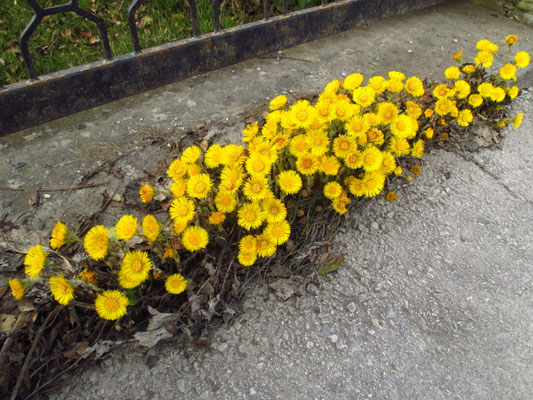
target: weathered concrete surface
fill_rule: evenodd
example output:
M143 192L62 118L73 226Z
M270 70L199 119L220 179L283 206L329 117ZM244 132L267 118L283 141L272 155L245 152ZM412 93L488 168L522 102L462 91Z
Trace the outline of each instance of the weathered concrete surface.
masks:
M425 158L422 175L399 194L399 203L372 202L347 220L329 252L346 254L346 261L337 273L304 281L279 281L275 289L265 286L254 289L245 302L245 313L230 328L221 328L211 337L212 349L163 347L146 365L144 352L131 349L114 355L100 365L71 378L56 398L117 399L163 398L208 399L362 399L528 399L533 397L532 306L533 241L531 223L533 219L532 192L533 171L531 142L533 101L531 92L517 101L515 112L523 111L526 116L522 129L508 132L503 150L487 150L475 155L437 151ZM330 80L357 70L368 76L395 69L436 80L450 63L449 56L461 48L472 57L476 40L485 37L500 43L510 32L520 35L519 48L533 53L533 35L530 29L469 3L455 2L406 16L391 19L285 51L282 58L256 59L30 130L0 140L2 146L0 183L14 187L66 187L75 185L77 179L122 153L133 152L116 162L125 179L108 176L109 167L88 182L111 181L107 186L68 193L54 192L37 207L29 205L26 193L0 191L1 211L38 232L32 237L20 233L20 240L28 246L51 229L57 217L74 221L76 212L85 215L100 206L102 190L122 192L126 182L156 169L158 162L172 153L165 146L181 140L190 128L211 119L209 132L221 141L238 140L244 115L258 106L265 107L267 99L290 89L298 96L317 91ZM15 162L28 163L16 169Z

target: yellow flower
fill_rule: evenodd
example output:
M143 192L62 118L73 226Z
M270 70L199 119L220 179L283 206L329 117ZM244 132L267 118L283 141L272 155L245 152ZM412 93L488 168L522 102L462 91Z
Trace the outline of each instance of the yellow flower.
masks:
M460 111L457 120L458 125L462 126L463 127L467 127L471 123L473 119L473 115L471 111L472 110L466 109Z
M196 162L200 158L201 154L201 149L197 146L193 145L186 148L183 152L181 156L181 160L185 163L188 164L192 164Z
M218 211L225 213L229 213L233 211L237 204L237 200L234 194L230 192L223 191L219 191L215 197L215 205Z
M187 194L191 197L200 199L204 199L207 197L212 186L211 180L208 174L202 173L193 176L188 180L187 185Z
M395 120L398 115L398 109L394 104L387 102L382 102L378 104L378 109L377 113L378 115L381 119L383 124L388 124Z
M253 228L257 228L261 226L266 216L266 214L258 203L245 203L238 209L238 225L241 226L247 230L249 230Z
M495 44L486 39L481 39L483 40L478 41L476 45L477 50L486 51L492 53L499 51L499 47Z
M352 169L357 169L362 167L363 165L363 158L362 154L359 150L355 149L352 153L347 154L344 158L344 161L345 165Z
M238 260L240 264L246 267L249 266L253 265L257 259L257 254L255 251L251 252L245 251L239 251L238 256Z
M451 100L447 98L440 98L435 104L435 112L441 116L444 116L452 112L454 106Z
M301 100L292 105L289 111L294 122L297 127L300 127L305 129L308 128L317 115L316 111L307 100Z
M194 218L195 212L195 205L193 201L183 196L173 200L172 204L171 204L169 212L170 216L173 220L177 220L185 222L189 222Z
M266 123L268 124L272 124L272 126L276 127L276 131L277 129L277 124L280 123L282 114L281 110L274 110L269 113L266 118Z
M433 116L434 112L433 110L428 108L424 112L424 116L429 119L430 118Z
M335 93L339 90L340 86L340 82L337 80L336 80L329 82L326 86L323 92L330 92Z
M153 215L149 214L143 218L142 223L142 227L144 235L150 242L154 242L160 234L161 228L159 223Z
M260 136L251 142L249 148L249 153L256 153L260 154L266 158L271 165L277 160L278 156L278 152L275 146L271 142L263 140Z
M330 117L330 121L337 119L345 121L349 119L353 116L355 111L349 101L345 99L341 99L333 103L331 107L332 107L332 111ZM357 105L352 105L355 107L360 107Z
M516 98L519 93L519 88L516 86L512 86L508 91L508 96L512 99Z
M504 89L500 87L494 87L491 94L490 94L489 98L496 102L502 102L505 98L506 94Z
M220 178L219 190L234 193L239 189L242 183L244 176L243 168L239 165L232 165L224 167L221 173Z
M346 206L350 204L352 202L351 201L348 196L344 193L338 197L332 200L332 205L334 210L339 214L344 214L348 211Z
M66 243L68 239L68 235L69 231L66 225L59 221L58 221L54 227L51 233L50 246L53 250L57 250L61 247Z
M319 164L317 157L309 153L304 154L297 158L296 163L297 171L304 175L312 175L317 171Z
M226 216L224 213L220 212L216 211L218 212L212 212L210 215L208 220L210 225L218 225L224 222L226 218Z
M245 164L247 172L251 175L258 176L263 176L267 175L270 171L271 167L271 163L269 161L267 157L260 153L252 152L249 157Z
M271 111L277 110L283 107L284 107L288 100L286 96L282 95L280 95L271 100L269 104L269 107Z
M266 199L262 202L262 207L265 212L267 222L271 223L280 222L286 218L287 212L285 204L280 200L274 197Z
M512 64L506 64L500 69L499 73L500 77L505 80L517 80L516 75L516 66Z
M421 172L421 167L417 165L413 165L411 168L411 172L415 175L419 175Z
M167 278L165 282L165 287L167 291L168 292L172 294L179 294L185 291L188 282L187 281L183 276L177 273L169 276Z
M435 98L440 99L451 97L454 93L454 91L450 89L447 85L443 83L444 84L440 84L435 87L432 93Z
M287 170L281 172L278 176L277 181L280 188L284 193L289 194L294 194L298 192L302 187L302 183L300 175L295 171L291 170Z
M276 245L272 239L268 236L263 233L263 234L256 236L256 252L258 256L263 257L269 257L273 255L276 251Z
M517 129L521 126L523 119L523 113L518 113L515 118L513 122L514 128Z
M528 66L530 61L530 54L524 51L519 51L515 56L515 62L518 67L523 68L524 68Z
M360 73L352 73L345 78L342 84L342 87L347 90L352 91L359 87L362 83L364 79L364 76Z
M399 166L394 170L394 174L397 176L401 175L403 171L401 166Z
M343 158L357 149L357 146L355 140L352 136L344 135L339 135L334 139L333 146L333 151L335 155L340 158Z
M361 197L363 196L363 184L362 180L357 178L353 178L349 184L348 186L349 190L354 196Z
M394 202L397 201L397 196L395 192L393 191L389 191L386 196L386 200L390 202Z
M469 96L469 101L468 101L471 106L475 108L479 107L483 102L483 98L482 95L478 94L473 94Z
M410 153L410 147L409 143L407 139L393 136L390 140L390 151L400 157L407 155Z
M326 183L326 184L323 189L323 193L325 197L332 200L333 199L340 196L343 190L341 185L337 182L333 181Z
M148 256L147 252L137 250L125 254L121 264L121 268L119 272L119 281L120 285L127 289L130 289L138 286L148 278L149 272L152 268L152 264Z
M455 66L451 66L445 70L445 77L449 79L458 79L460 76L461 72L459 68Z
M99 316L104 319L109 320L115 320L120 318L126 314L127 309L128 301L127 297L123 295L120 291L116 290L107 290L102 293L97 295L95 302L95 308Z
M454 85L454 87L456 92L457 98L461 99L465 98L470 94L471 90L469 83L463 80L457 80Z
M414 76L408 79L405 83L405 90L410 94L415 97L420 97L424 95L425 93L423 83L418 77Z
M514 44L518 40L518 36L514 34L510 34L512 35L508 35L505 39L505 44L509 45L510 46Z
M95 285L97 284L96 275L94 272L90 271L86 268L84 268L84 270L78 274L78 278L82 279L83 280L88 283Z
M386 79L382 76L375 76L371 78L370 78L368 82L368 86L372 88L376 94L381 94L387 89L388 83Z
M57 276L49 278L49 284L51 292L55 300L62 305L67 305L73 300L74 296L74 290L69 281L65 279L62 275L57 275Z
M17 279L8 278L8 283L10 287L13 297L18 300L22 299L24 294L25 288L23 283L21 280Z
M413 137L416 132L413 126L413 123L410 117L404 114L400 114L395 120L391 122L391 133L395 136L401 138L409 138Z
M217 144L212 144L207 150L205 154L204 159L205 165L209 168L216 168L222 164L223 156L223 147ZM257 123L255 123L255 127L257 128Z
M167 174L170 178L175 179L184 177L187 172L187 164L182 161L179 159L175 159L171 164L167 170Z
M404 85L402 81L397 79L390 79L388 82L387 87L388 91L392 93L396 93L400 92L404 89Z
M428 128L427 128L424 132L427 139L429 139L433 138L434 134L434 129L430 127Z
M330 156L325 155L320 158L319 163L319 170L325 174L328 175L332 176L337 175L341 165L338 159L334 155Z
M148 184L142 184L139 190L139 196L141 200L143 203L147 203L151 201L152 200L154 196L155 190L153 187Z
M131 239L134 234L136 234L137 230L138 223L138 219L130 215L125 215L120 218L116 225L115 229L116 237L119 239L127 241Z
M267 178L263 176L250 176L247 180L243 188L243 193L250 201L255 202L264 199L269 191L269 183Z
M366 119L361 116L355 116L345 123L345 127L348 135L352 136L356 138L366 134L366 132L370 129L370 125Z
M353 99L355 103L362 107L369 107L374 102L376 94L374 90L368 86L360 87L356 88L353 92Z
M457 52L452 56L451 55L451 59L460 63L462 63L462 57L463 53L461 50Z
M222 153L222 164L229 166L234 166L241 165L245 158L243 157L244 148L243 146L234 144L228 144L223 148Z
M318 100L315 106L315 108L317 112L317 119L322 122L325 122L333 119L333 114L334 110L333 103L326 101L330 99L325 100Z
M405 111L409 116L414 118L416 119L422 115L422 111L419 105L416 103L412 101L406 101L405 104L406 109Z
M239 242L239 251L249 253L254 253L256 250L256 238L252 235L244 235Z
M412 149L411 151L411 155L416 158L420 158L423 156L424 152L424 140L420 139L413 143Z
M462 72L468 75L474 73L476 70L475 66L471 64L467 64L462 68Z
M377 148L373 146L369 146L363 151L361 156L363 163L363 167L365 171L374 171L380 169L383 158L383 153Z
M290 224L285 220L281 220L283 221L268 224L264 231L264 235L265 235L272 241L277 245L280 245L284 243L289 239L291 231Z
M397 80L402 81L406 78L404 74L400 72L396 71L390 71L389 70L388 75L391 80L393 79Z
M182 235L182 242L184 247L191 252L200 250L206 247L208 243L209 239L208 232L201 227L197 226L191 226L186 228Z
M246 125L246 126L243 130L243 136L242 140L245 144L249 142L255 138L258 132L258 122L256 121L251 124ZM205 158L207 158L207 154L206 152ZM206 164L207 166L207 161Z
M189 180L181 178L176 178L178 179L175 179L170 188L170 192L171 192L173 196L178 197L184 196L186 192L187 182Z
M387 151L382 153L383 155L383 159L381 165L380 171L384 174L387 175L393 172L396 167L396 160L392 153L389 151Z
M367 135L368 141L378 146L384 143L384 135L382 131L378 129L372 129L367 132Z
M174 249L171 247L167 247L169 246L165 247L162 257L164 259L174 259L175 255Z
M179 235L187 228L189 221L177 219L173 221L173 231L178 235Z
M46 259L48 255L39 244L29 249L29 250L24 259L25 271L26 275L30 278L36 278L44 267Z
M362 190L365 197L373 197L379 194L383 189L385 181L385 175L377 171L366 173L362 180Z
M320 156L324 154L329 151L329 137L326 131L308 131L307 135L307 141L309 144L310 153L316 156Z
M494 57L492 53L487 51L481 51L475 56L474 61L476 65L480 65L484 68L488 68L492 65Z

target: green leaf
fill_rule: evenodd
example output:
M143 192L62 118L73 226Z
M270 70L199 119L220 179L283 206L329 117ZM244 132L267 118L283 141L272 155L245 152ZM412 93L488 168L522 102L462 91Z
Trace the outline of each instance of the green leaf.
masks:
M132 289L131 289L126 292L126 296L128 299L128 301L129 305L133 306L136 305L139 300L137 296L136 291Z
M344 256L340 254L340 256L331 257L326 260L325 264L324 264L318 268L318 273L322 274L323 275L336 271L340 266L344 260Z
M121 195L118 193L117 193L113 195L111 199L116 202L120 202L122 199Z

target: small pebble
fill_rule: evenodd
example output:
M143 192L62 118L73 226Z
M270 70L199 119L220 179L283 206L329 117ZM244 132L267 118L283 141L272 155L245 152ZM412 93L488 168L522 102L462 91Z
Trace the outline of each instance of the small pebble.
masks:
M43 198L46 199L48 199L52 196L49 194L43 194Z

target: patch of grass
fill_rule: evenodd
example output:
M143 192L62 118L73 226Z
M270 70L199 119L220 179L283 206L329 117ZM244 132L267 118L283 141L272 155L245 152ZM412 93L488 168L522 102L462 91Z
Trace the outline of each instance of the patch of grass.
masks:
M65 13L44 18L30 40L29 46L35 69L39 75L103 59L104 53L97 25L73 13ZM152 0L141 6L137 13L137 21L140 43L143 48L150 47L193 36L192 28L187 1L165 0ZM19 47L19 36L33 15L33 9L23 0L1 0L0 5L0 82L7 85L29 77L23 62L22 54ZM79 0L79 6L102 18L106 24L113 56L133 52L127 21L127 10L131 0ZM262 18L262 0L222 0L220 4L220 22L223 29L253 21ZM214 30L211 0L197 0L199 26L201 33L206 33ZM288 7L291 11L319 5L322 0L289 0ZM44 7L63 4L68 0L40 0L39 4ZM282 12L282 0L273 0L271 14L275 15Z

